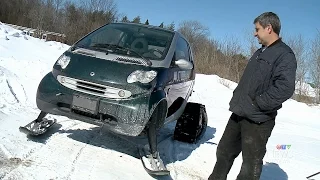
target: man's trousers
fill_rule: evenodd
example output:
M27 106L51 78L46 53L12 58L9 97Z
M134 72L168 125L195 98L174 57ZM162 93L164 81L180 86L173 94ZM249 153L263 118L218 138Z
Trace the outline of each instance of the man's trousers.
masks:
M217 160L214 168L212 173L209 177L209 180L226 180L228 174L233 164L235 158L242 152L242 156L243 160L240 172L238 175L237 180L259 180L262 170L263 163L263 159L266 153L266 145L268 140L275 125L275 120L270 120L260 124L254 122L248 119L239 116L233 113L230 118L226 127L223 135L218 145L216 154Z

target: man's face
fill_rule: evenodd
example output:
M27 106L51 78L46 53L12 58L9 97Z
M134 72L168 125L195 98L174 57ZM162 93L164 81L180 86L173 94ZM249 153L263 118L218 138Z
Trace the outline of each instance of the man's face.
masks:
M258 21L256 24L255 22L255 29L254 36L257 37L259 44L266 45L267 45L268 37L270 34L270 25L266 26L266 28L263 28Z

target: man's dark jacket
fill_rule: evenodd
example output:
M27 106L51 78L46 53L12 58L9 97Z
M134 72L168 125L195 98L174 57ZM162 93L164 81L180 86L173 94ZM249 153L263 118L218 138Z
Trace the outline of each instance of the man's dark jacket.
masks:
M291 97L295 90L295 80L297 65L295 55L291 48L279 39L262 51L263 47L257 50L250 59L239 83L237 87L233 92L233 96L229 104L230 106L229 110L236 114L247 118L258 123L264 122L275 118L278 110L282 107L282 103Z

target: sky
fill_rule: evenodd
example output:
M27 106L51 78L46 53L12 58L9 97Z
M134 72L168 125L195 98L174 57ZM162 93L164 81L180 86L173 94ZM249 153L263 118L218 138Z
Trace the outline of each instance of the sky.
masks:
M211 37L217 40L221 40L227 37L246 38L246 35L253 35L253 28L254 30L253 20L262 13L267 11L271 11L277 14L280 18L282 26L281 35L296 35L301 34L308 41L315 37L317 31L320 31L320 0L274 0L263 1L245 0L239 1L225 0L221 1L207 0L200 0L196 1L188 0L164 0L160 1L150 0L116 0L117 6L120 13L127 15L130 20L139 15L141 17L141 21L144 22L148 19L150 24L155 25L160 25L161 23L168 24L175 22L177 28L179 23L185 20L197 20L209 28Z

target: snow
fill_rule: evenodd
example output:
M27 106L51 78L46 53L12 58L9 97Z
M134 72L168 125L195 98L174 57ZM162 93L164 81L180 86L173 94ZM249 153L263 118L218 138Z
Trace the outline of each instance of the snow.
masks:
M298 81L296 82L295 93L298 94L299 94L301 90L301 94L304 95L311 97L316 97L316 91L317 89L311 87L311 85L306 83L300 83L300 81Z
M48 116L57 119L57 124L45 135L37 138L27 137L18 130L19 126L24 125L36 118L39 112L36 106L35 99L37 88L40 81L45 74L51 71L52 67L56 60L69 46L58 42L48 42L25 35L18 31L0 23L0 178L5 180L14 179L124 179L156 179L146 173L137 155L136 146L147 141L144 137L134 138L114 135L103 128L61 116ZM159 135L159 148L160 154L171 175L160 179L194 180L201 179L207 179L211 172L215 162L216 144L220 140L230 114L228 103L232 96L232 92L237 84L214 75L197 74L196 79L195 90L190 101L205 104L209 120L206 134L198 144L188 144L173 140L174 123L169 124L162 129ZM320 107L307 105L290 99L283 104L276 121L276 125L267 145L267 152L264 161L262 180L272 180L285 179L300 180L319 171L320 158L319 154L320 146ZM228 179L235 179L241 167L242 158L240 153L229 173ZM276 149L280 145L286 145L287 149ZM313 179L320 179L320 174Z

